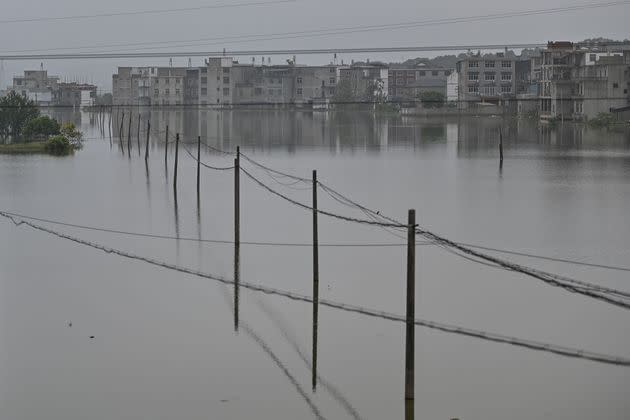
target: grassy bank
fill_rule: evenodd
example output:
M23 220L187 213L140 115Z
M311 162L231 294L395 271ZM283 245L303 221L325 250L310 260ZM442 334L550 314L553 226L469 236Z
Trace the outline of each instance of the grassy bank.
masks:
M47 154L46 146L46 142L30 142L26 143L0 144L0 154L29 154L42 153Z

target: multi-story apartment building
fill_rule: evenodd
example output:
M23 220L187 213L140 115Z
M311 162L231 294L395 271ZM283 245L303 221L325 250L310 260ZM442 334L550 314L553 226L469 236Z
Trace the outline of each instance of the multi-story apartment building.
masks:
M172 106L173 105L194 104L220 106L229 106L237 104L301 104L312 103L314 99L330 99L335 93L338 81L338 67L334 65L320 66L299 66L292 64L271 66L267 65L241 64L228 57L219 57L206 59L205 66L184 68L166 67L120 67L117 74L113 75L113 96L115 104Z
M624 62L624 56L620 54L597 54L586 53L581 55L581 64L572 70L571 78L575 84L572 105L572 118L577 119L587 119L595 117L598 113L609 112L615 108L621 108L630 105L630 62ZM630 59L630 51L625 55Z
M12 90L34 101L39 105L50 105L55 103L55 95L57 91L57 86L59 82L59 77L53 76L48 76L47 71L42 69L38 70L25 70L23 76L13 77L13 83Z
M549 42L547 48L542 51L540 79L539 83L540 87L539 95L540 101L539 110L541 119L560 118L570 118L573 110L572 97L574 90L574 83L571 79L571 69L579 64L579 53L574 48L573 42Z
M62 82L57 85L58 88L55 95L55 103L61 105L79 107L87 107L92 106L96 103L97 89L96 85L72 82L68 83Z
M363 100L384 99L388 97L389 91L389 78L388 65L381 63L374 63L372 64L354 64L350 66L344 66L339 68L339 77L340 83L348 83L355 98L359 100Z
M457 63L457 71L459 75L459 106L463 109L472 106L477 102L488 102L497 104L513 98L516 92L516 58L512 52L481 55L479 54L467 57Z
M59 76L49 76L46 70L41 69L24 71L24 76L13 77L13 83L12 90L34 101L39 105L54 105L75 106L77 107L94 105L96 99L97 87L91 84L72 82L60 82Z
M410 68L401 66L391 66L388 73L388 82L389 98L396 100L411 100L416 99L424 92L431 91L438 92L446 97L447 91L447 80L453 69L431 67L421 64L414 68Z
M577 119L582 120L592 118L601 112L608 112L613 108L629 105L628 84L630 80L630 69L622 51L609 51L604 47L590 45L585 47L567 42L550 42L542 54L539 86L540 102L540 118L544 120L549 119Z

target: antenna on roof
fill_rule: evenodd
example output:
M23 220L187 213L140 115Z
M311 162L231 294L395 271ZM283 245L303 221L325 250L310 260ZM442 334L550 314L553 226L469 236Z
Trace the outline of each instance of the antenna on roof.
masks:
M192 67L192 61L190 57L189 56L188 62L188 66L189 68Z

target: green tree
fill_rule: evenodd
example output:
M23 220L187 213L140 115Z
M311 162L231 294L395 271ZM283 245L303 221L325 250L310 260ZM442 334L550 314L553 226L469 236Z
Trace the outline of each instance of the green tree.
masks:
M70 154L73 149L68 139L62 135L58 135L53 137L52 137L46 142L45 147L46 151L51 154L61 156Z
M23 135L30 140L35 139L45 139L52 135L60 134L60 125L56 120L51 118L47 116L40 116L28 121L23 131Z
M335 93L333 97L333 102L342 103L352 103L355 99L353 91L352 86L349 80L341 80L337 85Z
M25 126L29 121L39 116L39 111L34 101L13 91L6 96L0 99L0 138L5 141L10 135L14 140L20 137Z
M424 108L440 108L444 105L445 97L442 93L434 91L426 91L420 93L420 100Z

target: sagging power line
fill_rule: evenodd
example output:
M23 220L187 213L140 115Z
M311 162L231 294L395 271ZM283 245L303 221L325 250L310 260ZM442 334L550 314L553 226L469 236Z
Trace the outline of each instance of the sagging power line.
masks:
M179 13L215 9L236 8L271 5L285 3L294 3L298 0L270 0L268 1L254 1L238 3L219 3L202 6L164 9L156 9L133 11L110 12L95 14L60 16L37 17L31 18L17 18L0 20L0 24L26 23L52 21L63 21L107 18L114 17L159 14Z
M418 227L415 232L424 237L434 244L442 247L448 251L472 261L499 268L520 273L544 282L545 283L578 294L608 303L626 309L630 309L630 292L609 288L596 284L581 281L531 268L479 252L427 230ZM241 171L262 188L292 204L306 210L315 211L321 214L342 220L382 227L397 228L406 228L407 226L394 219L383 215L378 212L361 205L320 182L316 183L323 188L361 210L368 213L372 216L369 220L350 217L317 209L293 199L273 189L255 177L242 167ZM283 175L302 181L307 179L277 171Z
M511 18L564 13L576 11L627 5L630 1L612 1L614 2L592 3L562 7L534 9L479 15L462 16L458 17L396 22L385 24L336 27L297 31L242 35L221 36L163 41L152 41L125 43L117 43L32 49L12 50L3 51L0 54L46 51L68 51L90 49L92 53L98 52L105 53L169 48L181 48L214 45L223 45L252 42L334 36L356 33L413 29L423 27L498 20ZM117 47L137 47L106 51L93 49L100 48L115 48Z
M614 356L529 340L431 321L419 319L415 319L414 324L439 331L481 339L555 354L575 358L594 361L600 363L623 366L630 366L630 359ZM4 217L12 222L17 227L24 225L45 233L114 255L143 262L163 268L215 281L223 284L234 285L234 281L221 276L209 274L146 257L141 256L74 237L0 212L0 216ZM324 306L336 309L382 319L400 322L406 322L406 317L395 314L320 298L319 303ZM239 281L239 286L249 290L284 297L296 301L312 303L312 297L243 281Z

